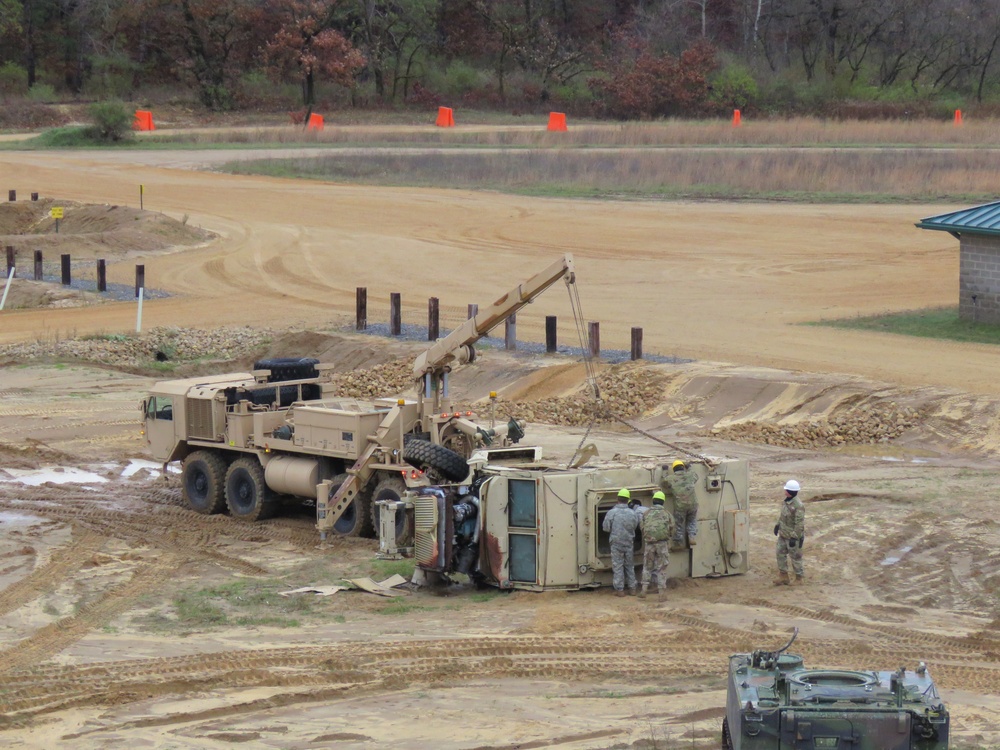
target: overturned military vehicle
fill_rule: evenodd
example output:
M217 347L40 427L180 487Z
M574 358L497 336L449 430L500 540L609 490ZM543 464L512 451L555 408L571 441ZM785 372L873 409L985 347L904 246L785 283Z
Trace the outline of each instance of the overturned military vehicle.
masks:
M470 462L472 482L462 485L442 485L408 490L399 501L378 501L383 511L379 536L382 556L413 557L421 570L434 576L461 573L502 589L569 590L610 586L612 575L610 539L602 524L607 513L618 501L618 490L628 488L635 503L648 509L654 493L664 486L663 457L631 457L628 462L612 466L562 468L535 462L521 465L491 464L474 456ZM749 527L749 467L746 459L703 460L689 461L697 512L697 542L680 540L673 548L666 574L670 578L718 577L745 573L748 569ZM411 546L403 546L397 541L398 515L412 515L415 529ZM633 565L642 565L643 539L637 533ZM667 512L674 512L674 497L667 497Z
M949 715L923 662L914 671L901 667L895 671L856 671L804 668L802 657L786 652L797 634L797 630L787 645L777 651L760 650L731 656L729 662L727 707L723 726L722 745L729 750L946 750L949 742Z

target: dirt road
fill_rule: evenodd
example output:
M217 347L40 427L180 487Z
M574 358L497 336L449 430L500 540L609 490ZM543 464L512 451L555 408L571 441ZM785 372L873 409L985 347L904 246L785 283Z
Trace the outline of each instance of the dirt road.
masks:
M965 391L996 394L1000 387L990 374L999 362L993 347L896 338L881 334L819 329L795 324L820 319L955 303L957 289L958 243L945 234L917 230L912 223L947 206L831 206L763 204L604 202L529 198L459 191L371 188L222 175L164 167L164 151L153 154L151 167L142 152L0 153L0 168L10 186L76 200L137 204L139 183L146 186L145 204L223 235L213 248L150 259L146 264L147 285L172 291L177 296L146 305L146 325L250 322L317 325L344 320L353 311L355 286L369 287L369 319L387 318L388 293L401 290L407 320L423 321L426 297L439 296L446 320L461 320L468 302L485 303L564 251L577 259L585 316L601 322L604 347L626 348L631 325L643 326L647 350L690 358L820 372L851 373L900 384L949 386ZM0 342L94 330L116 331L134 328L135 307L121 304L96 311L17 312L5 316ZM541 340L544 314L560 314L565 337L570 329L568 302L553 290L518 319L520 336ZM190 167L197 161L197 152L168 153L167 162ZM130 282L131 264L111 268L112 281Z

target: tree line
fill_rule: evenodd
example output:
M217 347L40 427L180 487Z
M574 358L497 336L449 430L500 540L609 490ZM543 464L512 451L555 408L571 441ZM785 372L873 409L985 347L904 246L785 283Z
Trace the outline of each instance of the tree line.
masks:
M431 106L444 101L496 108L561 106L568 110L618 117L693 116L730 107L815 109L832 100L854 99L911 106L921 102L989 102L1000 97L995 56L1000 38L1000 0L394 0L0 0L0 92L5 96L27 95L40 89L79 96L141 98L160 88L192 87L203 106L216 110L268 104L269 92L292 90L305 108L321 99L329 106Z

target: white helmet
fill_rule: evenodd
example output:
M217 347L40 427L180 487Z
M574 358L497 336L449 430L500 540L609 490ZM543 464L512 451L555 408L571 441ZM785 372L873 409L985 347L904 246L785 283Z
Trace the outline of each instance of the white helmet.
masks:
M785 483L784 488L787 491L796 492L800 491L800 483L792 478Z

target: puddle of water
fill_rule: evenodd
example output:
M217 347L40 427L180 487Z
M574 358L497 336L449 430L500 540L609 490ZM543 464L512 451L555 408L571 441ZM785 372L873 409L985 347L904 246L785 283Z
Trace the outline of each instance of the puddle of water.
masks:
M906 554L912 550L912 547L908 546L902 548L895 553L886 557L881 563L882 566L890 566L899 562Z
M8 511L0 511L0 524L7 526L30 526L43 521L40 517Z
M0 477L0 481L9 481L18 482L30 486L40 486L49 482L57 484L99 484L106 483L107 479L95 473L72 467L45 467L38 469L2 469L11 479Z

